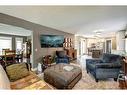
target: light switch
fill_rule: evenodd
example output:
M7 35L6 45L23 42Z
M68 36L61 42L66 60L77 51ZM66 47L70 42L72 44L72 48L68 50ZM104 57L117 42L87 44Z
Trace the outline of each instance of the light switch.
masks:
M35 50L37 53L37 48Z

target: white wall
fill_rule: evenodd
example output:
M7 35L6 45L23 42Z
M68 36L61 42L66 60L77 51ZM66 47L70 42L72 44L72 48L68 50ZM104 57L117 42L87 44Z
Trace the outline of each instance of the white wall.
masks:
M85 40L84 46L85 44L84 49L85 50L82 49L84 52L85 53L87 53L87 42L86 38L79 36L75 36L75 49L77 49L77 56L83 55L81 54L81 46L82 48L81 44L83 44L80 42Z
M90 38L88 39L87 40L87 48L92 46L90 45L93 43L97 43L98 41L98 40L94 38Z
M112 50L112 53L115 54L123 55L125 51L126 45L125 43L127 43L125 39L125 31L119 31L117 32L116 33L116 50Z
M117 50L122 51L126 50L125 49L125 40L124 39L125 35L125 31L118 31L116 34L116 40Z

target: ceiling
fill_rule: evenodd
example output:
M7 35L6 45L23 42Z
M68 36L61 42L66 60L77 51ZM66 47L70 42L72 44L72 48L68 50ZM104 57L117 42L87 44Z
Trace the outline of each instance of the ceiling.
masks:
M95 32L93 31L99 31L100 29L102 33L101 36L105 36L106 34L109 36L113 36L116 31L122 30L126 28L127 20L127 6L0 6L0 12L3 13L20 18L29 21L46 26L50 27L67 32L79 35L83 35L88 36L95 35Z

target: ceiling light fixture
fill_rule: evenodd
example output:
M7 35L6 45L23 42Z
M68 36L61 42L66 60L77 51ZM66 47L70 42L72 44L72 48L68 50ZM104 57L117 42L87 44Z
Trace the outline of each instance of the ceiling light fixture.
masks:
M98 35L99 35L103 32L99 31L95 33L97 34Z
M92 31L95 33L99 32L103 32L105 30L101 29L96 30Z

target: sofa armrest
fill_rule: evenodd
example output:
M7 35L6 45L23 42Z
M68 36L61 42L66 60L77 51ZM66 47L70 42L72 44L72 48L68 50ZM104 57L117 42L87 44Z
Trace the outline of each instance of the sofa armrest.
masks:
M96 68L103 68L107 69L112 68L121 68L121 64L109 63L101 63L99 64L100 63L96 64Z

